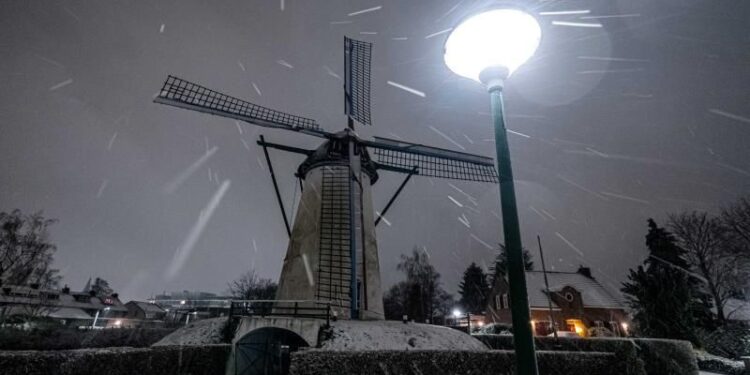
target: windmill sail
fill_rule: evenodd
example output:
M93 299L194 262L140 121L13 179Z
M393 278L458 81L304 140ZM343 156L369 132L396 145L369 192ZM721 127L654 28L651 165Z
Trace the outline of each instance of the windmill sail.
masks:
M373 151L377 164L384 169L391 169L399 171L408 171L416 166L419 175L482 182L498 182L497 175L493 159L482 156L385 138L375 137L375 141L361 141Z
M320 136L324 136L328 133L320 129L315 120L274 110L223 94L197 84L169 75L154 102L235 119L265 127L278 128Z
M372 43L364 42L345 37L345 113L350 118L366 125L371 125L370 108L370 79L371 55Z

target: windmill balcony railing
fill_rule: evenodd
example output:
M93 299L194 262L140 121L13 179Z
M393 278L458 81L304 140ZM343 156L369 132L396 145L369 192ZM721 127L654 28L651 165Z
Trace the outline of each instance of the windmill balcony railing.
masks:
M292 317L322 319L326 321L326 325L330 324L330 320L332 315L330 301L309 300L232 300L230 303L230 310L229 314L230 318L244 316L258 316L262 317L273 316Z

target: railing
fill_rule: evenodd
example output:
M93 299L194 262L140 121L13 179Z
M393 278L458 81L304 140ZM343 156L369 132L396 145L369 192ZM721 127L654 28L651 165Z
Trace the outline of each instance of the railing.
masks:
M229 315L230 319L237 316L259 316L263 317L270 316L299 317L304 318L325 319L326 325L330 325L331 311L331 305L330 301L301 300L232 300L230 306Z

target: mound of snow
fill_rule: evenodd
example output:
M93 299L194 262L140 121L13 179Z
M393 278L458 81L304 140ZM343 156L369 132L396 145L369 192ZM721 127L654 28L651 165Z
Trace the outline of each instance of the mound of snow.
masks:
M221 317L195 321L184 327L180 328L166 336L152 346L177 345L194 345L217 344L222 343L222 331L227 322L227 317Z
M737 361L718 356L699 350L695 350L695 355L700 369L704 371L716 372L716 373L732 375L740 375L745 373L745 367L743 361Z
M337 351L392 350L469 350L484 351L489 350L483 343L467 334L447 327L416 323L406 323L395 321L362 321L340 320L331 323L331 327L325 330L321 336L321 349Z

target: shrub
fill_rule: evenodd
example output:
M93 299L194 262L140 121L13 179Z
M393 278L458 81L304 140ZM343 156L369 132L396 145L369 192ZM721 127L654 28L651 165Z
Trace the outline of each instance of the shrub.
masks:
M698 374L698 368L696 359L691 342L686 341L661 339L650 339L636 338L632 339L639 348L639 356L644 360L646 371L648 375L683 375Z
M740 361L735 361L700 351L696 351L697 364L700 370L722 374L733 375L745 375L745 365Z
M361 351L353 352L317 350L308 350L292 353L290 375L345 374L396 374L400 375L433 374L486 374L509 375L515 373L515 364L514 353L510 351L378 351ZM616 357L610 353L550 352L538 352L539 369L541 374L569 374L608 375L612 374L612 364Z
M148 348L119 348L85 349L58 351L10 351L0 352L0 365L3 375L44 375L48 374L71 375L96 374L117 375L170 375L174 374L209 375L224 373L231 345L206 345L204 346L167 346Z
M700 333L700 337L703 344L703 349L709 353L726 358L737 359L743 356L750 355L750 333L744 324L728 324L710 332L704 331Z
M83 330L67 327L45 325L29 330L23 330L15 328L0 328L0 350L57 350L89 348L116 347L120 346L139 347L148 347L168 334L174 329L152 328L133 328L90 330Z

